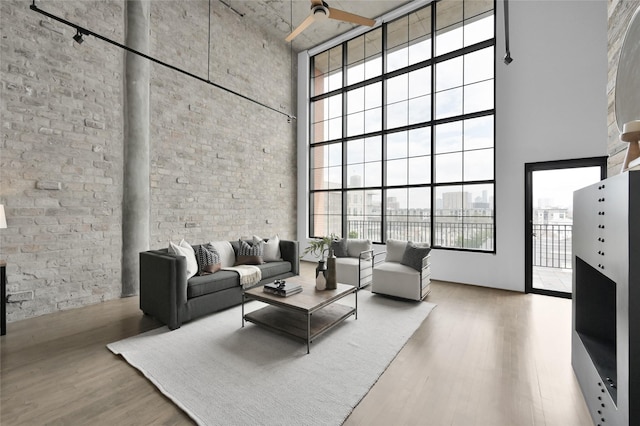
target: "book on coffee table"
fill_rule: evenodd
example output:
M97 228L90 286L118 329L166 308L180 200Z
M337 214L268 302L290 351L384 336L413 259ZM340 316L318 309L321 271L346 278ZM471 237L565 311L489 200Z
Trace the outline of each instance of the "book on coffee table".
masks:
M269 283L264 285L264 292L277 295L286 297L294 294L302 292L302 288L299 284L291 283L286 282L284 286L273 283Z

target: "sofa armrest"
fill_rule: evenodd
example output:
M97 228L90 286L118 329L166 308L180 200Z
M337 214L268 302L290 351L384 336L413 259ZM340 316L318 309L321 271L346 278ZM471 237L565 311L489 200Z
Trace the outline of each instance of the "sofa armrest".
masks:
M180 327L181 323L180 312L180 307L186 303L187 286L186 273L186 257L157 251L140 252L140 309L145 313L152 316L166 324L172 330Z
M282 259L291 263L291 272L295 275L299 275L299 241L284 240L280 240L280 248Z

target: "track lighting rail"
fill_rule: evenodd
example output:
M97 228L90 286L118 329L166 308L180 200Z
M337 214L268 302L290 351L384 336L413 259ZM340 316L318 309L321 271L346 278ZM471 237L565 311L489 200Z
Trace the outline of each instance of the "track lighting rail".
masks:
M82 40L82 36L86 35L91 36L149 60L155 63L163 66L210 85L263 107L285 116L290 121L296 117L228 88L192 73L145 54L101 35L79 25L52 14L37 7L34 0L33 0L30 9L41 14L75 29L76 33L73 38L80 43L78 39Z

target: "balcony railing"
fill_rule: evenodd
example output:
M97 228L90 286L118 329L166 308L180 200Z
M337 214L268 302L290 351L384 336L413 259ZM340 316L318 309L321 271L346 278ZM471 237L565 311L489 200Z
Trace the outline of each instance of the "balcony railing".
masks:
M537 224L533 224L533 239L533 266L539 266L553 268L572 269L572 225Z
M494 228L493 223L436 222L434 228L435 235L434 242L436 246L474 249L493 250ZM420 221L388 221L386 225L387 239L408 240L418 242L429 242L431 229L430 222ZM381 237L381 222L366 220L348 220L348 234L350 238L364 238L379 241Z

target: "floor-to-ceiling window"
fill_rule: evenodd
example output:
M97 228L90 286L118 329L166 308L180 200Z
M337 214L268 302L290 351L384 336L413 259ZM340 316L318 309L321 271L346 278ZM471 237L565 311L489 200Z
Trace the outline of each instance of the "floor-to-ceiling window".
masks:
M495 43L494 0L440 0L394 20L312 57L310 67L310 236L337 235L383 242L390 238L427 242L436 247L494 252L495 230L494 191Z

